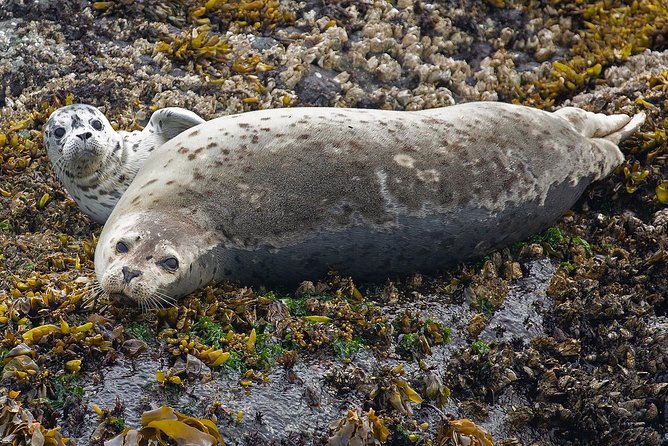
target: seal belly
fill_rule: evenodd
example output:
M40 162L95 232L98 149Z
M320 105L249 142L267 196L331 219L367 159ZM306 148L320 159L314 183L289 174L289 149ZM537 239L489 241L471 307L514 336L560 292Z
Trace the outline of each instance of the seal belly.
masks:
M402 216L394 229L383 231L361 224L339 230L315 231L306 239L283 248L263 246L250 250L220 246L217 255L221 268L218 280L237 280L252 285L262 284L267 285L294 284L304 280L316 280L323 277L330 271L372 282L416 272L432 273L462 261L471 259L521 240L546 228L567 211L589 184L589 179L583 179L574 186L565 182L551 187L543 204L536 199L510 206L497 214L485 209L465 206L447 214L432 214L424 217Z

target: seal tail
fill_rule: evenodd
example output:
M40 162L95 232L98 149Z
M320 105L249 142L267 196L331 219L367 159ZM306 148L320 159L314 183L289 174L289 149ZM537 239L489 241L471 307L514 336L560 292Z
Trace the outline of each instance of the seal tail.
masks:
M578 108L570 107L565 107L554 112L554 114L566 120L580 133L591 140L594 149L598 154L599 163L593 168L594 180L598 180L608 175L618 166L624 162L624 156L618 146L619 142L623 141L638 130L646 119L645 113L641 112L631 117L624 114L607 115L589 112Z

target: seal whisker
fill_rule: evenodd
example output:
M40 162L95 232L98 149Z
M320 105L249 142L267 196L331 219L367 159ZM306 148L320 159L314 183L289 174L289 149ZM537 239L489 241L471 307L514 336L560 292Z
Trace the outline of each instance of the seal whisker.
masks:
M170 297L166 296L156 295L156 296L162 303L167 304L164 306L172 306L176 305L176 300Z
M103 311L108 305L102 305L98 310L97 306L100 302L102 298L108 302L110 296L98 281L96 281L89 287L89 292L84 303L85 307L88 303L92 303L91 308L91 312L96 310Z
M53 169L57 176L59 176L64 172L62 172L64 168L65 162L66 162L63 156L61 156L55 160L52 164L53 165Z
M96 282L92 284L87 288L87 293L86 297L89 298L94 299L98 297L99 295L104 293L104 291L99 283Z
M151 296L154 302L153 308L157 309L160 308L164 308L170 305L165 305L166 302L159 296L155 294Z
M142 312L146 312L151 309L153 308L157 308L160 306L156 304L155 298L151 295L145 295L147 296L143 296L139 302Z
M163 306L156 295L154 294L147 297L150 303L150 309L154 309L163 308Z
M176 300L174 297L164 292L159 291L160 294L166 301L171 302L172 305L175 304Z
M167 306L174 306L176 303L176 299L175 299L168 295L162 292L158 289L153 292L152 297L158 300L163 303L167 304Z

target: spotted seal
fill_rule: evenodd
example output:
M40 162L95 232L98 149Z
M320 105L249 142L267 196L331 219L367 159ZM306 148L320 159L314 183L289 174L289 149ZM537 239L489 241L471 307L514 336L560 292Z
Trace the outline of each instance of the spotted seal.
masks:
M191 111L175 107L160 109L153 113L147 126L141 131L126 132L122 131L116 132L103 114L93 106L81 104L75 104L57 109L50 117L44 128L44 141L48 155L57 176L65 188L77 203L80 209L98 223L104 223L118 200L132 181L137 171L147 157L158 147L185 130L205 121Z
M331 268L365 282L417 271L429 272L494 250L547 228L575 203L589 183L608 175L624 158L616 143L633 133L644 121L644 115L601 115L569 107L552 113L521 106L488 102L479 102L416 112L323 108L274 109L218 118L188 131L165 144L159 154L149 157L112 213L101 234L95 254L96 275L104 292L146 307L170 302L214 280L237 280L244 284L290 284L321 277Z

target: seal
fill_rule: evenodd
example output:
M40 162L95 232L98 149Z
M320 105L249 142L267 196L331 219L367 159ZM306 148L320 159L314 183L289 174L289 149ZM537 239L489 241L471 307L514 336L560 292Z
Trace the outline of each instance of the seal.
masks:
M147 126L141 131L126 132L122 131L116 132L104 115L95 107L83 104L75 104L57 109L50 117L44 128L44 141L48 155L57 177L82 211L98 223L104 224L118 200L133 180L139 168L147 157L157 148L184 131L205 121L191 111L175 107L160 109L153 113Z
M552 113L522 106L489 102L480 102L415 112L325 108L271 109L215 119L184 133L165 144L159 153L148 158L112 213L99 238L95 254L96 275L103 290L117 300L127 300L143 307L174 303L180 297L212 281L235 280L247 285L287 285L321 277L332 269L362 281L375 281L417 271L428 273L500 248L547 228L575 203L590 182L603 178L624 160L617 144L644 123L645 116L601 115L569 107Z

